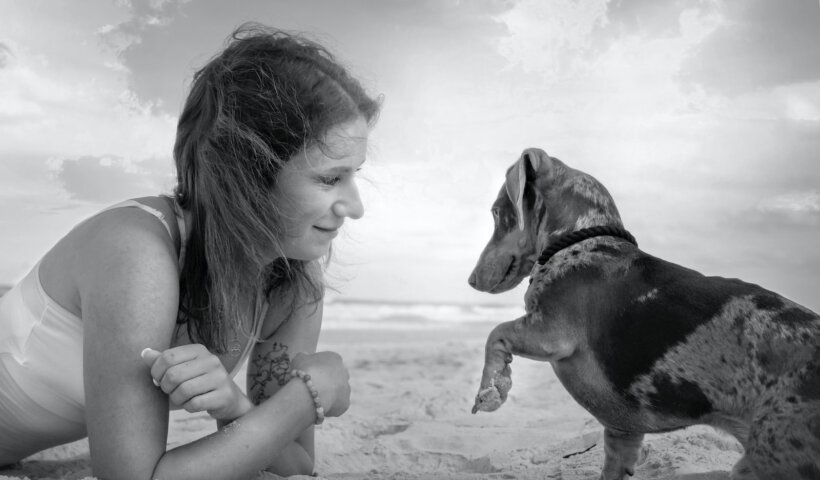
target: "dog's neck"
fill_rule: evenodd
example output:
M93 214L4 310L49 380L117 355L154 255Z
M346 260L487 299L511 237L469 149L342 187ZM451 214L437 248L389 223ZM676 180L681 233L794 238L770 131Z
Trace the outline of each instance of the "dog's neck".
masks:
M533 230L536 257L560 237L573 232L592 227L610 227L623 228L623 224L614 201L605 187L592 177L580 171L568 169L568 171L553 182L543 188L537 197L535 205L536 216L539 220L537 228Z
M554 255L561 251L585 240L597 237L615 237L623 239L637 246L637 242L632 234L620 227L610 226L596 226L582 229L560 236L546 248L541 253L537 261L538 265L543 265Z

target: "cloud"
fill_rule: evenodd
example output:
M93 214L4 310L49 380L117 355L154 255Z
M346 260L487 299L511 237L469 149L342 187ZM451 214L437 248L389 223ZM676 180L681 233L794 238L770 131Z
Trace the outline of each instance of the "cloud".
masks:
M808 230L820 235L820 191L816 190L791 192L769 197L762 200L757 204L754 210L750 211L746 223L758 229L764 228L769 229L785 229L795 231L803 231Z
M583 2L567 0L555 0L548 2L541 0L523 0L516 3L514 8L497 16L497 19L507 26L508 34L499 41L499 51L510 61L510 67L518 67L526 72L537 72L548 77L565 77L573 73L579 53L586 51L591 45L591 32L598 28L605 19L607 0L598 0Z
M129 72L129 85L143 104L150 104L154 109L174 115L178 113L193 73L218 52L233 28L246 21L253 20L275 27L306 34L324 44L357 74L362 72L367 87L374 84L416 87L421 83L434 85L435 79L430 72L445 72L458 63L469 72L487 68L485 52L492 52L492 47L484 42L485 37L502 34L502 27L492 16L510 7L505 0L408 2L401 0L355 0L346 2L261 0L242 0L240 9L228 2L209 0L192 2L172 0L157 1L139 0L128 3L130 18L118 24L105 26L100 32L101 37L116 52L123 69ZM402 95L390 95L388 102L402 102ZM481 81L481 72L477 71L474 80Z
M820 213L820 191L813 191L790 193L767 199L761 202L758 207L761 211L768 212L782 212L805 213Z
M183 53L193 45L198 45L173 24L186 0L134 0L127 2L130 18L117 24L107 24L97 30L102 42L115 52L118 62L115 67L128 72L128 88L136 94L138 101L153 110L174 115L178 113L183 93L185 77L182 73L190 59ZM205 28L203 33L210 29Z
M111 154L136 159L166 156L172 149L176 119L168 115L155 115L150 110L150 105L143 105L127 87L127 72L110 67L117 59L111 52L101 51L98 34L99 26L84 28L70 23L61 27L57 25L50 34L61 41L51 41L55 46L40 44L42 38L26 30L0 45L0 55L13 51L13 61L8 61L0 71L2 82L0 92L0 158L23 154L44 157L75 158L85 155ZM83 22L90 21L83 15Z
M820 5L815 1L774 2L767 0L751 0L740 2L721 2L717 4L718 12L723 18L722 25L706 38L692 53L682 67L680 77L686 84L698 85L710 92L731 96L764 88L820 80L820 16Z
M668 2L670 1L659 2L655 0L610 0L607 5L606 20L604 27L597 34L601 36L639 35L651 37L662 37L677 36L681 33L679 20L685 4L689 8L699 6L691 2L686 3L679 1Z
M709 127L700 143L699 150L688 165L696 173L707 173L714 181L713 186L723 191L744 192L750 195L756 195L758 199L779 195L783 192L808 191L820 184L820 165L817 161L817 153L820 149L820 122L798 121L779 119L769 120L754 119L729 122Z
M12 60L14 56L12 51L5 43L0 43L0 69L5 68Z
M607 3L603 16L598 7L594 13L588 6L599 6L600 2L581 2L588 7L584 13L576 4L575 16L580 13L586 20L579 23L589 28L589 35L577 27L578 19L565 19L573 9L563 9L562 13L550 12L551 16L570 26L569 39L558 38L550 42L551 49L564 49L563 55L575 58L586 58L589 63L630 38L650 41L689 36L695 40L680 63L677 78L685 87L701 87L709 93L731 96L772 87L820 80L820 50L814 47L820 43L820 5L808 0L781 3L764 0L752 0L744 2L725 2L713 0L661 2L649 0L612 0ZM524 20L531 25L538 23L538 14L532 9ZM535 43L542 62L552 57ZM541 10L551 10L559 0L540 4ZM558 36L563 30L546 28ZM579 33L581 40L573 40L573 32ZM550 33L541 32L539 38L548 38ZM518 5L527 7L526 1Z
M172 170L168 161L157 159L152 159L137 163L127 161L121 157L109 156L98 157L92 156L85 156L77 158L61 160L53 164L55 176L72 198L102 204L120 200L126 198L153 195L164 192L169 193L173 180Z
M663 46L668 49L668 58L663 59L663 64L674 62L677 69L683 53L687 52L713 30L717 19L710 1L692 2L657 2L649 0L592 0L581 2L566 0L524 0L515 3L513 8L497 17L507 28L509 34L498 42L499 49L510 62L510 67L517 67L526 72L538 73L549 82L570 78L575 80L588 75L596 75L600 60L635 51ZM636 57L628 68L638 68L643 71L651 69L657 59Z

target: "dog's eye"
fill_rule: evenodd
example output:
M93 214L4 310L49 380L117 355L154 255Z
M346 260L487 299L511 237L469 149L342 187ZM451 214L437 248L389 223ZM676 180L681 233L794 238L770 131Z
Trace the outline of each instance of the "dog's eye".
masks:
M496 208L492 208L491 211L493 218L496 223L499 221L499 210Z

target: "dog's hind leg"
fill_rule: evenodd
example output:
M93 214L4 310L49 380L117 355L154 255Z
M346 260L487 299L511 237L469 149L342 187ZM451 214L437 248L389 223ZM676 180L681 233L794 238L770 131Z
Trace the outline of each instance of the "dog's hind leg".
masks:
M631 476L634 475L635 467L640 453L640 449L644 435L641 433L630 433L622 432L605 427L604 436L604 442L605 458L603 470L601 476L601 480L625 480L627 475Z
M749 462L749 456L744 455L734 466L730 475L730 480L759 480L757 476L754 472Z
M783 399L778 399L769 405L766 411L758 414L752 424L745 455L732 472L731 480L820 480L820 402L802 403L791 403Z

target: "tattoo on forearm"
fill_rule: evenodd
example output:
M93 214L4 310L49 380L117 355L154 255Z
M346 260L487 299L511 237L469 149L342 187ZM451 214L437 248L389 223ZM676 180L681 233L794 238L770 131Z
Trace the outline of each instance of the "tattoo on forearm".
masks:
M290 369L290 359L287 353L288 346L277 342L271 344L269 351L259 354L254 358L253 362L255 369L250 390L254 404L258 404L269 397L265 392L267 386L272 380L276 380L279 386L285 385L287 378L287 374Z

